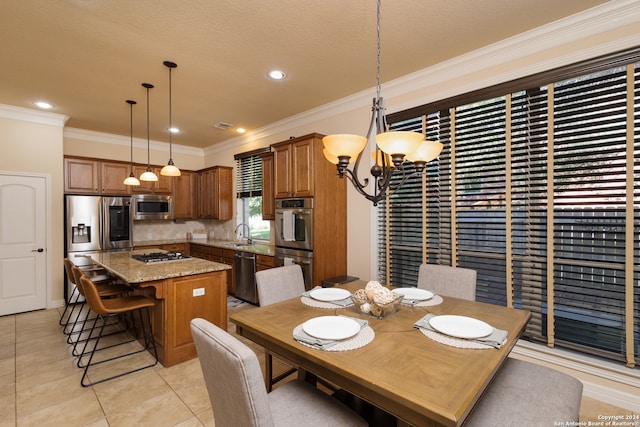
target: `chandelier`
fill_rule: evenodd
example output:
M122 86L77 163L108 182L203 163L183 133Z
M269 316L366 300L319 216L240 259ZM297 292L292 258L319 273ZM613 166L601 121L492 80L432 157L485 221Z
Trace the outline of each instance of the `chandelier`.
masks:
M341 134L329 135L323 138L324 152L325 158L332 163L336 164L339 177L349 179L357 191L376 206L382 200L402 186L411 176L422 173L426 167L426 163L436 158L442 150L443 144L439 142L426 140L421 133L409 131L390 131L386 120L384 103L381 96L380 77L381 62L380 57L380 17L381 1L377 0L377 55L376 96L373 100L371 119L366 137L349 134ZM375 128L375 150L372 154L374 162L370 172L374 182L372 195L365 190L369 182L369 177L361 181L358 176L358 170L364 149ZM397 175L402 177L400 182L392 186L392 178ZM405 163L405 159L413 163L413 167ZM348 166L355 159L352 169Z

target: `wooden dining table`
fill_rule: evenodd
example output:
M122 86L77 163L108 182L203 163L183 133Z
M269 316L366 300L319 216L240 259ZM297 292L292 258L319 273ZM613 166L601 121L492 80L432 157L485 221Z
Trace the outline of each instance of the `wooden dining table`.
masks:
M531 316L529 311L510 308L444 296L441 304L427 307L400 305L396 313L385 319L380 320L358 313L353 307L317 308L306 305L298 297L267 306L241 311L231 315L230 321L235 323L238 334L287 359L302 369L328 381L396 417L402 423L414 426L461 426L491 382L520 336ZM292 333L295 327L312 318L327 315L344 315L366 319L376 335L372 341L363 347L346 351L329 351L308 347L294 340ZM414 323L429 313L436 315L461 315L481 320L494 327L508 331L506 343L500 348L472 349L449 346L430 339L419 330L413 327ZM352 292L365 286L366 282L356 281L339 286Z

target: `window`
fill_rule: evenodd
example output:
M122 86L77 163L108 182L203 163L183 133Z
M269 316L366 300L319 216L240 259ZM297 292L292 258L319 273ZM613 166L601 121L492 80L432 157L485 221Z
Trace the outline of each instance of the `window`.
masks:
M533 313L524 337L529 340L603 357L637 368L640 356L640 50L633 50L538 75L388 116L392 129L418 130L446 145L439 159L430 163L423 177L416 176L382 203L378 207L379 280L395 285L415 286L419 264L425 262L472 268L478 272L476 300L528 309Z
M270 148L265 148L235 155L236 165L236 186L238 205L238 211L241 218L240 222L249 225L251 232L251 237L255 240L270 240L270 222L262 220L262 162L260 156L261 153L268 152Z

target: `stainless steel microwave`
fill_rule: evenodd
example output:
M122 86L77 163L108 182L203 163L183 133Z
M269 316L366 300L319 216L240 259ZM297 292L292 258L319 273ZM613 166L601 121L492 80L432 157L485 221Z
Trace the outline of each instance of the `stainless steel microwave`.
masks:
M142 195L133 195L131 202L134 220L170 220L174 219L174 215L173 196L169 195L149 194Z

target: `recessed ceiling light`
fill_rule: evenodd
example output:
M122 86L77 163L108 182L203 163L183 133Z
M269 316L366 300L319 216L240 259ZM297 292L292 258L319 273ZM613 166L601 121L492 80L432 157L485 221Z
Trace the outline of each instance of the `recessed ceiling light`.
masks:
M246 131L246 129L241 127L240 127L236 129L237 132L241 134L245 133Z
M179 128L174 127L170 127L172 128L169 128L169 132L174 133L178 133L180 132Z
M279 70L271 70L268 74L269 77L274 80L281 80L285 78L287 76L286 75L283 71Z
M52 109L54 106L51 104L47 102L43 101L37 101L33 104L42 109Z

